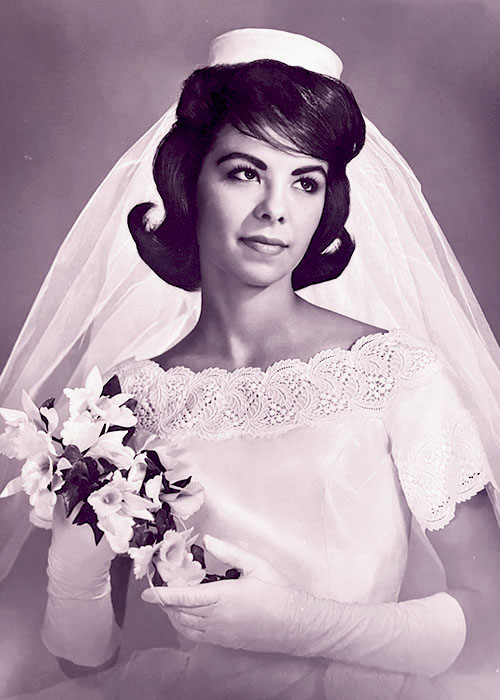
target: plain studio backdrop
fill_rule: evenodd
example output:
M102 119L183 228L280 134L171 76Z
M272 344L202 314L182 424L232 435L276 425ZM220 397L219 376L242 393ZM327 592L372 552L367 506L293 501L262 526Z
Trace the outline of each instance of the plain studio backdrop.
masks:
M206 59L209 43L216 35L237 27L272 27L305 34L333 48L344 59L344 80L353 88L363 110L408 160L422 184L424 193L470 280L496 336L500 339L500 307L498 300L500 185L500 1L494 0L192 0L0 0L2 94L1 259L0 292L2 303L0 368L5 361L55 253L85 203L119 157L176 100L182 80ZM0 637L0 658L8 661L0 670L0 695L31 690L60 678L55 660L40 647L39 628L44 609L41 593L49 534L38 530L27 544L0 597L0 615L6 615L12 633ZM166 619L150 606L130 604L128 630L123 650L166 643ZM40 678L35 681L24 670L31 660L39 665ZM24 602L21 610L15 601L17 592Z

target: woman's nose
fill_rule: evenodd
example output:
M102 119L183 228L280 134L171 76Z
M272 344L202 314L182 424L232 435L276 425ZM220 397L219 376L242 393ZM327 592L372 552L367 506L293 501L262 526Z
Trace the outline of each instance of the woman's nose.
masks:
M273 222L277 222L283 224L287 219L286 206L283 195L274 189L273 191L266 191L254 210L254 214L259 220Z

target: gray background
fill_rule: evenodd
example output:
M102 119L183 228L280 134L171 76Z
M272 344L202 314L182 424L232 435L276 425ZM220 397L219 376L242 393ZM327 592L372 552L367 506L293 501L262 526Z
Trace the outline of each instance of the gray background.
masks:
M500 156L500 2L493 0L251 0L2 0L0 7L2 92L1 259L0 290L2 304L0 368L5 360L52 259L75 217L116 160L165 110L176 97L181 80L205 58L209 41L222 31L247 26L280 28L308 35L334 48L344 60L344 80L354 89L363 110L408 159L422 183L425 194L465 270L498 339L500 335L500 306L497 302L500 243L498 235Z

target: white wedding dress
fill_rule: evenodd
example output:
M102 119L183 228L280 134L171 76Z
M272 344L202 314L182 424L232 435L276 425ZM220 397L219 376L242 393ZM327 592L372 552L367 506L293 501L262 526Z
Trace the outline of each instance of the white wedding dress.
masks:
M266 370L245 367L231 372L215 368L197 372L179 366L165 370L151 360L126 360L116 369L123 389L137 397L140 424L161 436L189 466L194 479L204 484L205 504L191 520L196 530L223 538L270 561L294 585L315 595L345 601L373 603L398 600L406 568L412 521L419 530L444 528L454 516L456 505L474 496L491 480L490 470L476 428L450 372L435 347L400 329L363 337L349 350L323 350L306 362L295 359L276 362ZM266 698L293 700L385 698L398 697L392 685L392 674L310 659L229 650L209 645L197 645L189 649L157 648L136 652L114 668L95 677L64 682L32 696L45 700L107 698L124 700ZM404 698L500 698L500 681L493 671L474 678L448 675L434 680L416 679ZM153 609L169 628L161 609L136 602ZM218 570L215 560L207 561L210 572Z

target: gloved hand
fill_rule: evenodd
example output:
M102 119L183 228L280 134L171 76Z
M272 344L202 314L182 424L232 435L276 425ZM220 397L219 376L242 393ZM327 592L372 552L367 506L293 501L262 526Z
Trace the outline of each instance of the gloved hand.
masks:
M59 497L54 511L52 537L48 560L48 602L42 630L42 638L47 648L55 655L83 666L99 666L110 658L118 647L119 629L115 621L111 600L109 571L111 562L115 555L104 537L96 547L92 529L86 525L78 526L71 523L77 513L66 519L63 502Z
M300 656L319 657L391 671L432 676L445 670L452 664L462 649L465 639L465 618L457 600L445 592L421 599L396 603L365 604L345 603L318 598L290 586L276 570L264 561L233 546L210 537L205 539L206 548L225 563L242 570L243 576L235 580L214 582L193 587L159 587L142 592L143 601L164 604L174 626L189 639L254 651L285 653Z
M206 535L203 541L207 550L219 560L240 570L242 574L239 579L222 581L189 587L158 587L145 590L142 594L143 601L163 604L174 627L182 634L191 640L208 642L228 647L259 651L291 651L289 640L292 626L297 619L295 608L298 603L299 592L288 584L287 580L269 564L260 558L250 554L233 545Z

